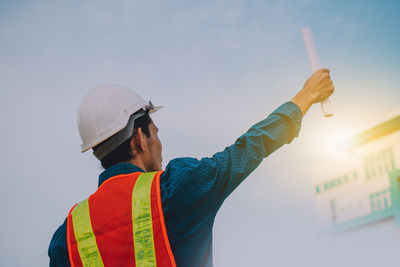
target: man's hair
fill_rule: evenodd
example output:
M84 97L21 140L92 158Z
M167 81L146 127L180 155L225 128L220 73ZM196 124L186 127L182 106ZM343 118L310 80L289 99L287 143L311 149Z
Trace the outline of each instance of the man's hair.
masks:
M143 133L148 137L151 135L149 127L150 123L152 123L152 119L147 112L146 114L136 119L135 118L133 130L131 137L126 140L102 159L101 160L101 166L105 169L110 167L119 163L128 161L134 158L136 155L132 154L130 143L131 139L137 134L137 128L141 128ZM92 148L95 152L102 144L108 140L108 139L98 145ZM135 148L140 151L140 146Z

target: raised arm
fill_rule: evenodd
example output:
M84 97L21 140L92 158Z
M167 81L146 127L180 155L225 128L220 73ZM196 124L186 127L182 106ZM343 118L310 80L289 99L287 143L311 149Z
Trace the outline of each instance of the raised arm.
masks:
M168 194L178 198L175 203L179 209L184 210L188 208L193 209L200 207L206 211L210 209L218 209L224 200L265 158L284 144L289 143L298 135L300 129L302 117L312 104L323 100L333 94L333 86L329 76L329 70L321 69L312 75L303 88L291 101L280 106L265 119L254 125L245 133L237 139L235 143L210 157L203 158L199 160L192 158L180 158L172 160L167 166L161 183L168 187L170 191L181 191ZM201 212L198 208L195 212Z

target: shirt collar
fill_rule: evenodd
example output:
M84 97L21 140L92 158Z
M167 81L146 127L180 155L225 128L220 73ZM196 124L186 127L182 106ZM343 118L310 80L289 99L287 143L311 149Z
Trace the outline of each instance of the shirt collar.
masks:
M144 170L143 170L137 166L130 163L121 163L114 165L106 169L99 175L99 179L98 186L100 186L103 182L112 177L115 176L123 174L127 174L135 172L144 172Z

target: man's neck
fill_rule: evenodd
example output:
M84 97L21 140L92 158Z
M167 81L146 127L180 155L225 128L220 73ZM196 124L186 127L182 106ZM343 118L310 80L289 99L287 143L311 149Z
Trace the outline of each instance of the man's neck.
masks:
M147 172L147 168L146 168L144 163L142 159L139 157L135 157L135 158L130 160L130 161L127 162L130 163L140 168L146 172Z

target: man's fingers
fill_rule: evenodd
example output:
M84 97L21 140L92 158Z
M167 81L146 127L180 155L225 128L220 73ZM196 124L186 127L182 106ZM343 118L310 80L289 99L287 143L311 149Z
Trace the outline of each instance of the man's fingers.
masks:
M330 71L329 70L327 71L322 71L321 70L320 75L324 77L329 77L330 75Z
M324 72L330 73L330 69L326 68L322 69L323 73Z
M314 75L319 75L327 73L328 75L330 72L330 70L328 69L319 69L312 74Z
M326 84L331 85L333 84L332 80L328 77L329 78L325 78L324 81Z
M334 87L332 85L329 90L324 93L319 97L318 102L320 102L324 101L332 95L334 91Z
M321 94L318 99L318 102L321 102L325 100L333 94L334 90L334 88L333 84L328 84L324 89L322 93L321 91Z
M328 97L332 95L334 91L334 87L332 84L329 88L328 93L329 94Z
M328 73L329 75L330 71L330 70L326 68L321 69L317 70L320 71L322 73Z
M330 95L332 95L335 89L333 88L336 88L332 85L331 84L330 91Z

